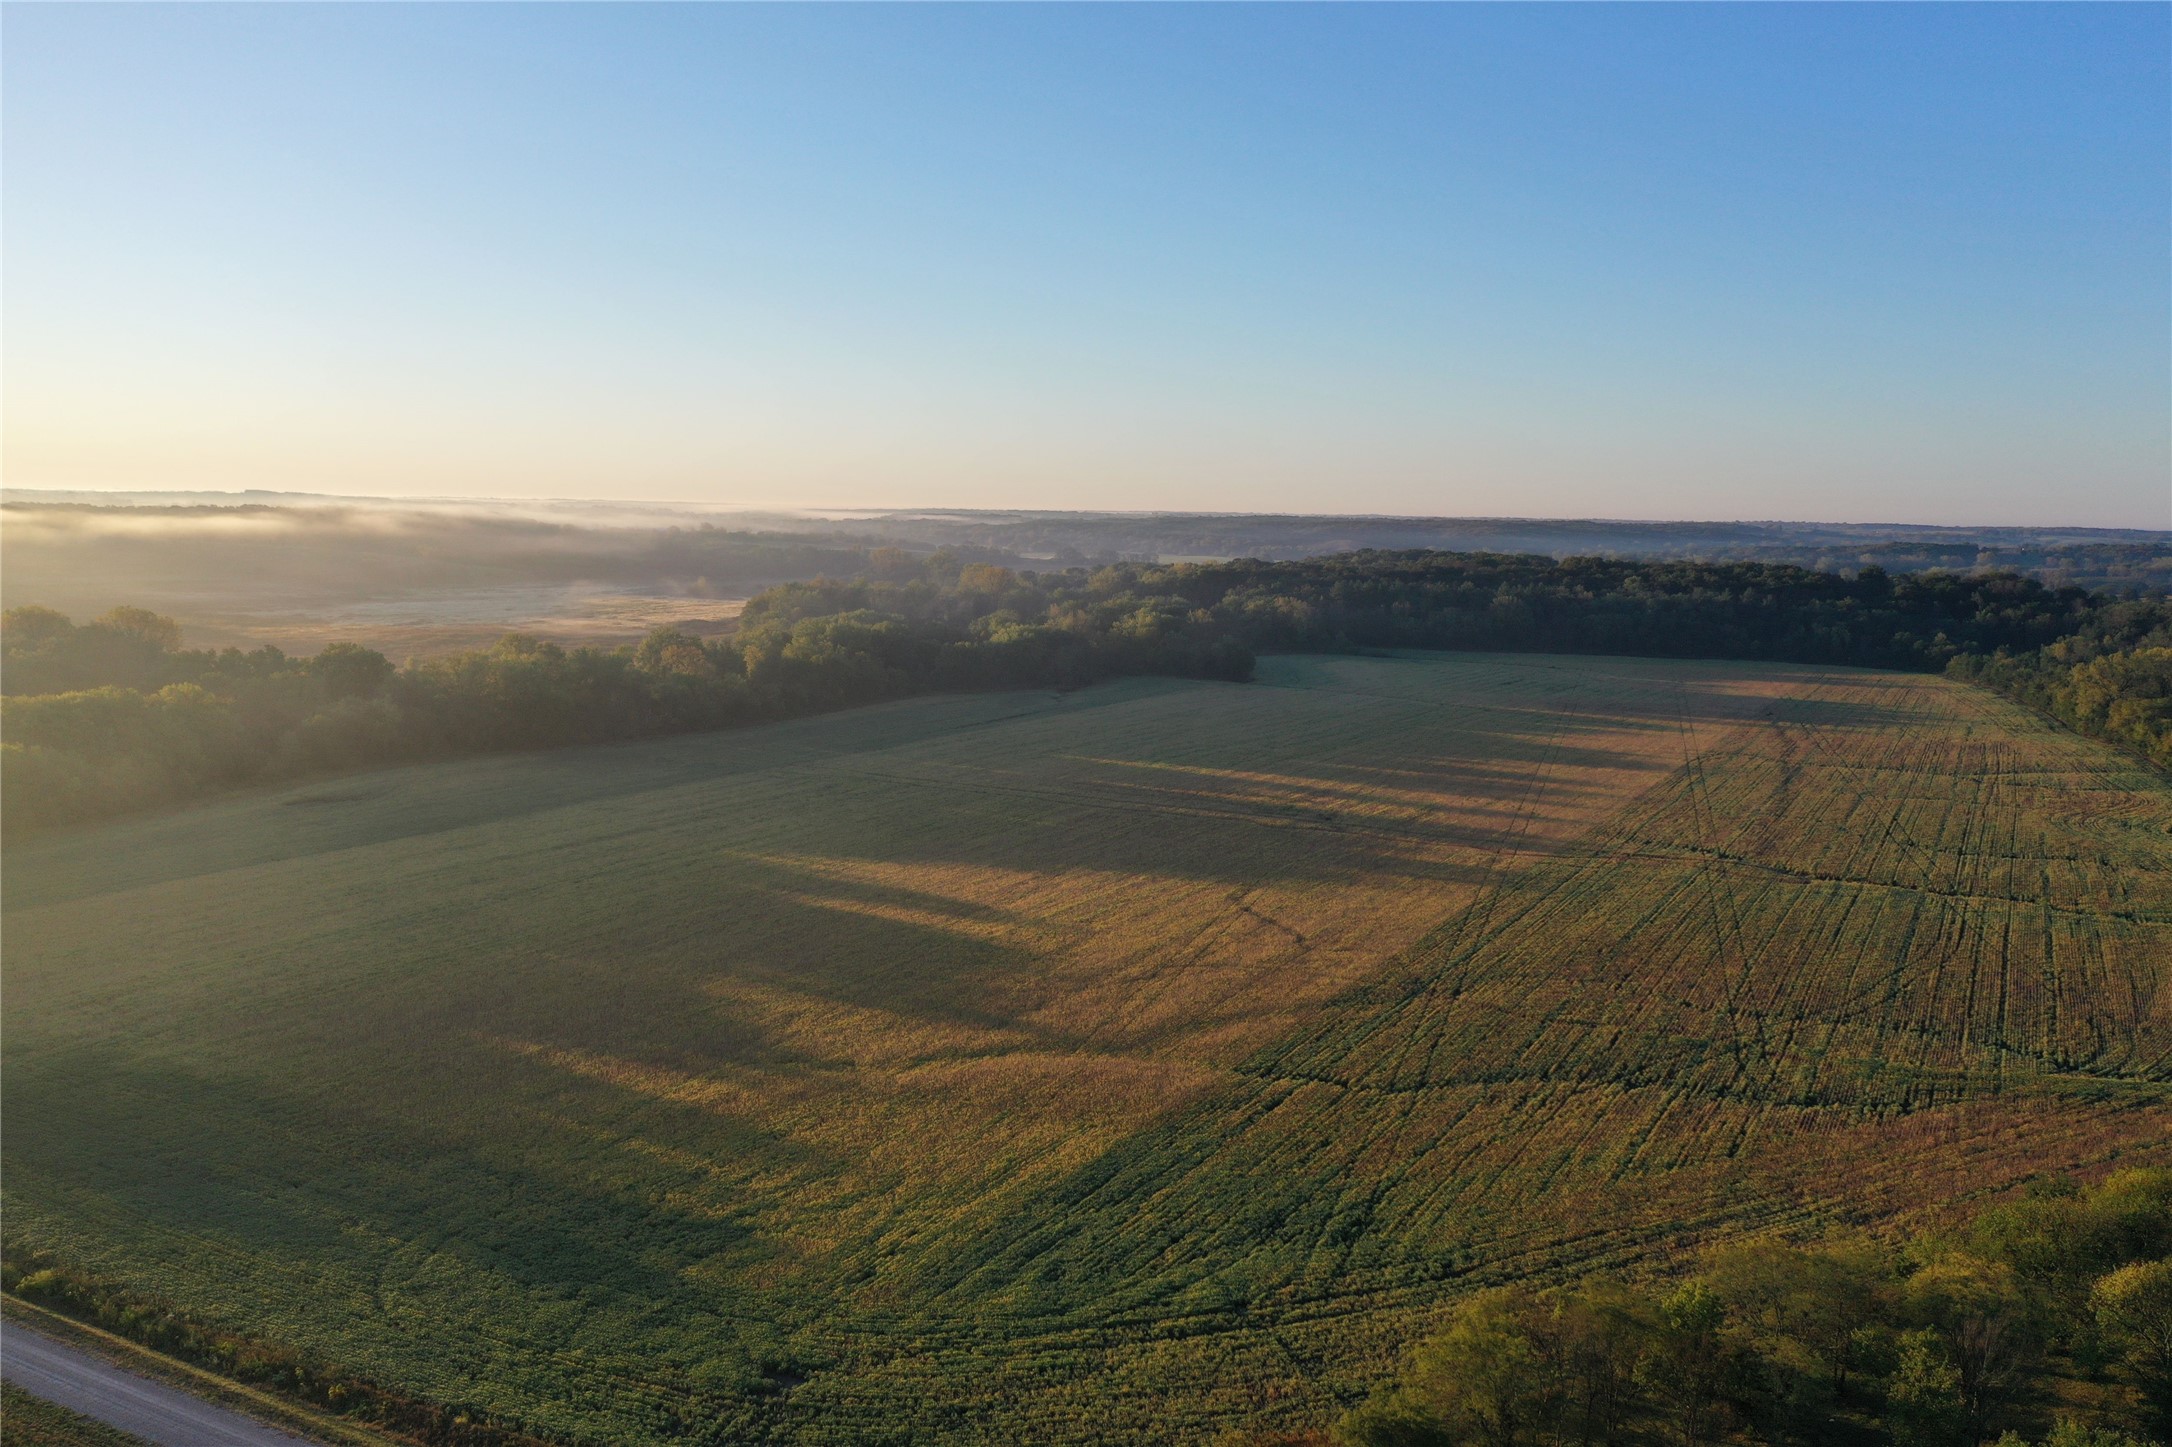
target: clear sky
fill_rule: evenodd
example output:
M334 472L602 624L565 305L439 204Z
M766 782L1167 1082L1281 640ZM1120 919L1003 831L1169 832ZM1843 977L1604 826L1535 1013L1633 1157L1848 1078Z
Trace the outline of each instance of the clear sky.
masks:
M13 486L297 489L324 492L676 499L771 505L925 505L2172 526L2172 9L2163 5L1253 6L9 5L4 12L6 481Z

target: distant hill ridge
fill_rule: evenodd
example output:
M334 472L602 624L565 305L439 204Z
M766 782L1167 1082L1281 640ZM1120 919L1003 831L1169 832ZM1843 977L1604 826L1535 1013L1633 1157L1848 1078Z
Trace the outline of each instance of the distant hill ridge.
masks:
M2056 585L2154 589L2172 587L2172 530L1819 522L1583 519L966 509L759 509L662 502L553 499L385 498L264 491L107 493L13 488L0 490L0 505L16 514L62 510L107 514L140 510L207 517L222 511L290 511L303 518L362 509L512 524L546 522L568 530L636 531L702 527L922 548L967 547L1003 553L1021 561L1190 561L1245 557L1290 560L1370 548L1500 552L1654 560L1775 562L1841 572L1876 564L1889 572L2014 570Z

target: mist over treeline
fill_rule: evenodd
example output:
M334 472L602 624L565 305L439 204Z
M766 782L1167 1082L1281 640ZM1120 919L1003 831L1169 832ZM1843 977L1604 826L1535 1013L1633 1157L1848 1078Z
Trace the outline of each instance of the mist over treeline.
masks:
M658 504L314 501L283 493L240 502L186 494L166 503L57 500L15 489L0 506L0 589L9 604L32 602L92 613L120 599L181 614L234 602L310 604L521 584L589 583L691 597L742 597L772 584L818 576L864 576L872 550L889 547L1017 567L1251 559L1282 562L1368 549L1506 553L1644 561L1767 562L1847 575L1869 566L1897 573L2012 571L2052 585L2133 591L2172 588L2172 533L2054 528L1957 528L1820 524L955 511L820 513L703 511Z
M1765 562L1847 574L1871 565L1892 573L1929 571L2014 571L2054 585L2157 588L2172 585L2172 533L2087 529L1857 525L1774 522L1696 522L1275 515L932 512L888 514L850 524L897 541L931 547L971 546L1028 557L1054 557L1069 553L1127 561L1217 560L1239 558L1290 561L1363 550L1418 550L1531 554L1553 558L1594 557L1636 561Z
M637 587L665 586L690 595L749 592L779 581L863 569L871 538L691 527L616 526L527 516L351 506L295 508L264 505L125 507L9 503L0 508L0 571L9 603L34 600L83 610L116 596L182 611L234 601L289 601L302 606L402 594L523 584L589 582Z

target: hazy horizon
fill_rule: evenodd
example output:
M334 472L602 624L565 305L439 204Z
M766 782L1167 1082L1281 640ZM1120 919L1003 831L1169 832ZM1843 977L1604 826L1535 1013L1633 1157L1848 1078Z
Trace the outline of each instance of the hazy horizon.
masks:
M2161 7L558 8L9 7L6 15L7 475L10 486L85 491L264 489L396 497L550 497L749 508L1004 508L1450 517L1839 520L1934 526L2172 527L2172 189L2165 118L2172 19Z
M0 485L0 501L34 505L52 503L96 505L113 498L115 506L249 506L252 499L275 499L264 506L284 506L485 507L547 515L559 509L585 512L616 509L631 515L750 515L842 520L921 514L1035 514L1122 517L1238 517L1368 521L1499 522L1816 527L1875 529L1933 529L1962 532L2008 530L2172 534L2172 525L2006 524L1977 521L1929 522L1898 518L1606 515L1539 512L1458 514L1292 508L1287 509L1058 507L913 503L885 505L739 503L665 497L430 493L397 494L329 493L273 488L52 488Z

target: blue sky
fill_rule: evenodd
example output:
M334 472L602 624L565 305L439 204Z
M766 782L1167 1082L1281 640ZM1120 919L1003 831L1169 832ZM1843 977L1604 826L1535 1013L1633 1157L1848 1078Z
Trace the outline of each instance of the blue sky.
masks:
M723 504L1005 506L2172 526L2172 16L2167 6L11 6L4 11L7 480L10 485L690 499Z

